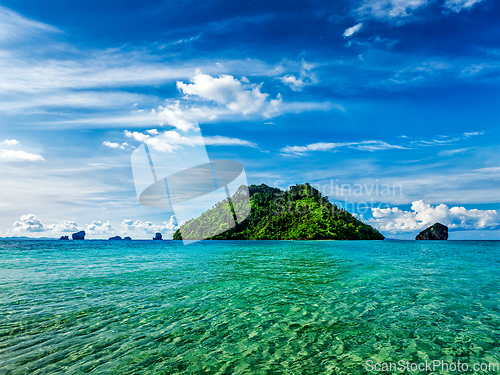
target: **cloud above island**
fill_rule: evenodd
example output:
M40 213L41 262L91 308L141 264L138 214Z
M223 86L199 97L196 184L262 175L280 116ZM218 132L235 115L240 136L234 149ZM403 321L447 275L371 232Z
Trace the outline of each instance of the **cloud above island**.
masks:
M146 221L125 219L121 222L119 227L115 228L110 221L94 220L89 224L80 227L75 221L68 220L45 223L35 215L31 214L22 215L20 219L16 221L12 224L13 228L1 235L8 236L23 236L28 235L36 238L40 236L57 238L61 236L85 230L87 239L106 239L114 235L127 236L137 239L148 239L153 236L155 232L161 232L165 238L169 238L180 226L175 216L173 214L169 220L160 224L156 224L152 222Z
M177 230L183 223L178 223L178 221L173 214L168 221L158 225L148 221L143 221L137 220L135 221L127 219L123 220L121 226L125 229L125 233L136 232L142 232L142 234L149 234L153 233L160 232L164 234L167 233L171 234Z
M37 217L33 214L22 215L19 221L13 222L14 232L22 234L22 233L27 232L33 233L36 232L53 232L57 233L64 232L75 232L80 230L76 222L72 221L64 221L61 223L49 224L45 224Z
M436 206L432 206L423 202L422 200L412 202L411 211L406 211L402 210L397 207L383 209L379 208L372 208L372 212L373 218L369 219L368 223L383 232L395 233L408 232L412 232L422 230L435 223L439 222L449 227L451 231L468 230L495 230L500 229L500 214L495 210L491 210L467 209L463 207L455 206L450 208L448 205L442 204Z

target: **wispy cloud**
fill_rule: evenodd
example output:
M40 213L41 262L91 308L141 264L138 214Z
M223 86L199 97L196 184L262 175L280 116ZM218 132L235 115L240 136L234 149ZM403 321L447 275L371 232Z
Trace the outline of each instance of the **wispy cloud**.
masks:
M241 146L254 148L258 148L257 144L241 139L222 136L209 136L205 137L197 136L184 136L180 133L174 130L163 132L154 137L150 135L135 131L133 132L126 130L124 133L126 137L132 138L136 141L146 143L154 149L160 151L164 151L171 152L185 145L202 145L225 146ZM121 147L120 143L115 143L112 145Z
M44 161L45 159L40 155L30 153L20 150L0 150L0 158L5 159L12 161Z
M343 34L344 38L350 37L356 33L362 28L363 24L364 23L359 23L351 27L347 28Z
M417 13L435 2L432 0L363 0L359 7L353 10L352 13L356 19L361 20L372 19L394 25L399 25L419 19ZM448 10L458 13L463 10L469 10L475 5L484 0L446 0L442 6Z
M485 133L482 131L476 131L474 132L465 132L460 135L456 135L452 137L450 136L439 136L436 138L429 140L412 140L410 143L414 145L428 146L443 145L463 140L467 140L469 138L475 136L482 135Z
M12 42L31 37L38 37L46 33L61 33L61 30L53 26L26 18L20 14L2 6L0 6L0 44Z
M441 156L452 156L458 154L464 153L470 150L470 148L461 148L459 149L455 149L442 151L438 152L438 155Z
M463 10L468 10L472 8L475 5L479 3L484 0L446 0L443 6L457 13L458 13Z
M394 145L378 140L370 140L366 141L337 143L327 143L323 142L315 143L304 146L287 146L279 150L284 154L303 155L307 155L311 152L316 151L335 151L341 148L348 148L371 152L380 150L395 149L405 149L407 148L399 145Z
M500 171L500 167L488 167L484 168L477 169L474 171L478 172L493 173L498 174Z
M330 143L322 142L314 143L304 146L287 146L279 150L285 155L309 155L310 152L319 151L336 151L342 148L348 148L371 152L375 151L391 149L408 149L420 146L432 146L441 145L441 146L470 138L470 137L485 134L481 131L477 131L475 132L466 132L460 135L454 137L446 136L440 136L434 139L428 140L412 140L407 144L395 145L379 140L368 140L357 142L350 142ZM463 149L455 150L455 153L461 152L468 149ZM404 136L399 136L399 138L407 139L410 137ZM453 154L453 150L447 151L449 155ZM446 153L440 153L440 155L446 155Z
M356 15L357 19L374 19L385 22L397 24L407 22L413 17L414 12L420 8L425 7L432 2L429 0L365 0L361 2L361 5L352 12Z
M313 85L319 82L317 77L312 71L314 65L306 62L305 60L302 60L301 69L298 78L293 74L289 74L279 78L283 84L287 85L294 91L301 91L304 87L309 85Z
M258 145L252 142L247 141L242 139L228 137L222 136L206 136L208 137L203 137L205 145L224 146L242 146L254 148L258 148Z
M472 136L483 135L484 133L483 131L477 132L479 131L475 131L473 132L467 132L463 133L463 137L464 135L467 139L468 138Z

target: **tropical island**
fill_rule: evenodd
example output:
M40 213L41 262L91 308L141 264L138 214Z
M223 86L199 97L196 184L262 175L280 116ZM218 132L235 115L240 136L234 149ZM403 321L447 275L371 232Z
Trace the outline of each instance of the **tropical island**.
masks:
M285 191L265 185L250 185L248 190L250 195L251 213L245 220L228 230L207 239L214 240L383 240L384 236L379 231L367 224L359 220L349 212L329 202L327 198L308 183L293 186ZM212 209L206 211L199 216L184 223L173 235L174 240L182 240L181 230L186 239L196 239L205 238L203 230L208 227L227 225L227 215L234 216L234 209L233 204L239 204L237 199L232 199L226 207L230 207L232 212L221 212L222 202L217 203ZM238 190L235 195L239 194Z

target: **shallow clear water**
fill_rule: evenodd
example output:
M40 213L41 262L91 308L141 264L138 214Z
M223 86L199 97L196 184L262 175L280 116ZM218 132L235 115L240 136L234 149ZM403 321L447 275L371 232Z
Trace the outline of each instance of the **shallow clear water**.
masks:
M365 374L365 361L384 362L438 360L500 363L500 242L462 241L430 242L422 241L200 242L186 247L176 241L146 241L116 242L0 241L0 374L106 373L265 374Z

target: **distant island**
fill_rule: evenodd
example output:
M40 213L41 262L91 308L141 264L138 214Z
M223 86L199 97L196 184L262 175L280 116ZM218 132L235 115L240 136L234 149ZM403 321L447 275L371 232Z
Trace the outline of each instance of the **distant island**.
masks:
M84 240L85 238L86 232L84 231L80 231L72 234L72 239L75 240Z
M127 241L132 240L132 238L128 236L123 238L120 236L113 236L108 239L108 241L123 241L123 240Z
M448 238L448 227L438 222L422 231L416 236L415 240L447 240Z
M345 210L340 208L333 204L315 188L307 183L293 186L286 191L263 184L249 186L251 213L244 221L232 228L208 239L213 240L383 240L384 236L377 230L369 225L362 222ZM205 238L203 234L204 228L216 225L223 226L227 225L227 220L216 205L196 218L188 221L172 235L174 240L182 240L181 230L187 240ZM230 208L235 211L231 203ZM227 215L233 215L229 211Z

